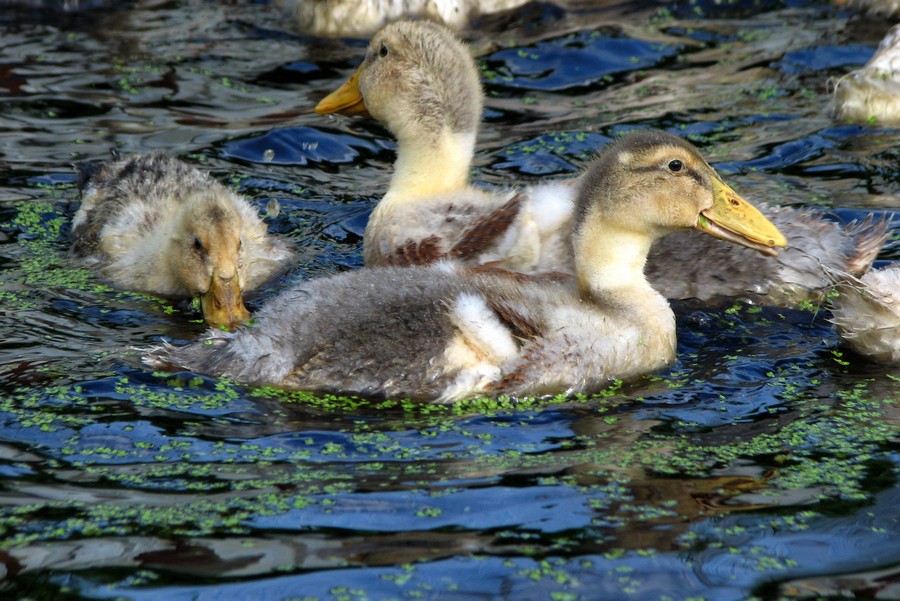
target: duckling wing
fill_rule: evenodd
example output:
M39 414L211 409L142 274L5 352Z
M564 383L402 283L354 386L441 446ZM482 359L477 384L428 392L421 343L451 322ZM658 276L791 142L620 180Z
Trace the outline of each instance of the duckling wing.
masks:
M675 338L674 319L667 305L645 304L636 298L634 305L606 304L588 308L571 301L545 303L543 320L538 331L519 328L528 335L515 361L507 367L502 377L489 388L492 393L514 396L532 396L576 392L595 392L607 386L616 379L628 379L663 368L674 360Z
M476 258L490 247L496 244L498 240L510 227L519 215L523 203L527 196L523 193L518 193L500 207L489 213L479 217L468 227L464 230L448 253L451 258L465 260Z
M504 236L518 217L525 195L517 194L508 199L473 189L421 200L415 208L394 209L388 205L377 207L366 230L364 252L367 266L388 265L401 266L428 265L444 259L478 262L482 254L496 246L500 238Z

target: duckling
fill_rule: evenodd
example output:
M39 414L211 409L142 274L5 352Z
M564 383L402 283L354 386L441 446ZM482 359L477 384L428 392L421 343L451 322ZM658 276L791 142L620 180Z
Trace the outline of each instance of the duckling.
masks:
M243 293L254 290L287 267L294 255L287 242L268 236L267 227L245 198L229 190L206 173L159 151L104 163L77 165L81 203L72 223L72 251L74 256L119 288L176 298L199 297L205 321L212 326L232 327L247 320L249 315L242 298Z
M880 363L891 364L900 364L900 263L894 263L883 269L870 271L859 279L845 273L835 275L837 295L831 301L832 319L843 341L857 353L867 356Z
M341 36L362 37L369 36L385 24L404 17L426 19L441 23L458 30L463 29L480 14L490 14L519 7L532 0L280 0L280 4L291 12L299 31L318 36Z
M900 125L900 25L894 25L880 43L873 57L860 69L851 72L833 81L834 89L832 107L835 118L849 122L869 123L873 120L880 124L889 125Z
M764 216L730 189L687 141L664 132L646 130L631 134L605 147L578 181L571 246L576 276L548 278L493 268L470 268L451 260L424 266L366 268L304 283L278 296L259 311L254 324L231 333L212 331L203 339L180 348L167 345L149 350L143 361L154 368L184 368L253 385L443 402L485 395L534 395L596 390L615 378L629 378L667 366L675 357L675 319L666 299L652 288L642 272L652 241L676 229L694 228L770 255L787 241Z
M835 4L840 5L847 5L857 9L866 14L873 16L882 16L888 18L900 16L900 0L835 0Z
M429 22L398 21L383 28L370 42L365 60L350 80L319 103L315 110L321 114L372 114L398 139L397 156L389 188L371 215L364 234L364 259L367 266L390 264L408 265L450 257L476 263L501 262L506 266L525 272L553 270L568 261L566 272L573 269L567 240L571 231L574 181L556 182L518 194L513 190L489 191L469 185L469 177L483 104L483 97L478 70L468 50L448 28Z
M364 61L346 83L323 99L315 109L321 114L372 115L397 138L397 156L388 190L372 213L364 235L365 265L408 265L450 258L472 264L497 264L526 273L552 271L575 273L568 242L573 224L574 196L581 182L576 178L537 184L520 191L482 189L470 185L469 176L482 109L483 95L477 68L465 45L449 30L434 23L401 21L387 25L371 39ZM760 208L794 243L774 260L690 231L663 238L650 251L647 274L654 287L670 299L695 298L708 301L716 297L750 295L766 302L791 304L822 293L830 284L820 265L862 274L869 266L887 236L887 224L869 222L845 229L813 212L759 203Z

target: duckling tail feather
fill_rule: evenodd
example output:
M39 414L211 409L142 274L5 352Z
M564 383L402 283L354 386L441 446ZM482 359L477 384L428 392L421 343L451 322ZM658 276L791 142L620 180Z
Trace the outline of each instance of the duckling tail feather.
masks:
M230 333L221 333L214 331L205 337L184 346L179 347L166 342L159 346L149 349L142 357L142 362L149 367L169 371L185 370L212 376L228 377L248 384L254 384L272 378L271 371L279 369L268 360L272 355L272 348L265 337L237 337Z
M871 267L878 254L890 237L892 222L892 217L888 215L877 219L871 212L866 218L860 221L854 221L843 228L846 233L855 243L855 251L847 260L845 271L856 276L860 276L866 273Z

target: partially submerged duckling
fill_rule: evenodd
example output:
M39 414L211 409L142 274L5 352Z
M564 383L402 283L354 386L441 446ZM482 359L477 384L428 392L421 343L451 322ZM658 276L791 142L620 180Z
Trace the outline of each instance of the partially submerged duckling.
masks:
M834 80L833 111L836 118L842 121L864 123L876 122L885 125L900 125L900 25L896 25L890 29L873 56L863 67Z
M871 271L859 278L844 274L835 274L837 296L831 299L832 319L843 341L855 351L880 363L891 364L900 364L900 262L881 269Z
M454 29L463 29L479 15L490 14L519 7L531 0L278 0L283 7L291 11L299 31L318 36L348 36L363 37L368 36L387 23L402 18L412 18L427 19L444 24Z
M483 100L478 70L465 45L452 32L434 23L401 21L386 26L371 39L365 59L348 81L320 102L315 110L322 114L369 114L380 121L397 139L397 158L387 192L373 211L363 239L366 266L422 264L447 257L472 264L498 264L524 272L575 272L568 241L572 231L574 198L580 182L572 179L532 186L518 193L512 190L491 191L471 186L469 178ZM821 266L862 274L867 270L888 233L884 222L844 228L809 211L760 203L760 209L791 241L791 246L774 260L688 231L661 239L649 253L647 276L654 287L668 298L710 298L751 294L767 302L794 303L824 291L830 284Z
M176 298L199 298L205 320L212 326L232 327L247 320L249 316L242 295L257 288L286 268L294 256L286 242L268 235L267 227L245 198L231 191L208 175L181 161L158 152L98 164L78 164L81 204L74 218L72 230L72 252L80 259L119 288Z
M674 230L693 228L771 255L786 242L774 226L726 185L687 141L662 132L640 131L606 146L578 181L571 247L577 277L556 279L485 268L470 269L451 261L428 266L367 268L307 282L278 296L259 311L254 325L229 333L211 331L205 338L181 348L168 345L151 350L143 360L155 368L183 368L254 385L444 402L486 395L531 395L597 390L614 378L628 378L664 367L675 359L675 318L665 299L651 288L642 271L652 241Z

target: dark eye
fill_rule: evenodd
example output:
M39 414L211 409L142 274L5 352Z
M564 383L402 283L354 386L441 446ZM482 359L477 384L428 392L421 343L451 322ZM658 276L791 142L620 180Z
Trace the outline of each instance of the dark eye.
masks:
M379 52L379 56L382 57L386 57L388 54L388 48L385 43L382 43Z
M198 251L198 252L203 250L203 245L200 239L196 237L195 237L193 241L193 246L194 250Z
M668 167L671 172L675 173L680 172L683 168L683 162L677 159L673 159L668 163Z

